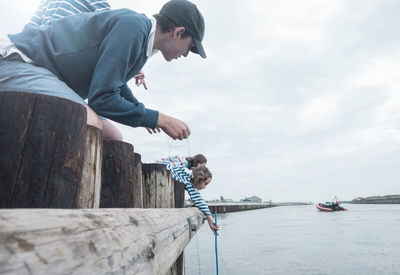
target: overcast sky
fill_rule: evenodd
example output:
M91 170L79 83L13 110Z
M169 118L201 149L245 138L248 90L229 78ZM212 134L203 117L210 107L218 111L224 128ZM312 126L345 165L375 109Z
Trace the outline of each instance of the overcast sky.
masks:
M167 63L160 53L149 60L144 68L149 89L135 88L134 83L130 83L136 97L147 106L186 121L193 132L188 141L173 141L164 134L150 135L142 128L132 128L119 125L127 142L132 143L136 152L142 154L142 162L151 162L169 154L187 156L202 153L209 159L208 166L213 173L213 182L202 193L206 199L225 197L235 199L256 195L266 200L281 201L326 201L336 196L346 201L359 196L399 194L400 174L400 22L398 18L400 0L328 0L290 1L199 0L195 2L205 18L206 34L203 42L208 58L204 60L195 54ZM19 32L35 10L39 0L0 0L0 35ZM109 0L113 8L128 8L150 15L158 12L164 1Z

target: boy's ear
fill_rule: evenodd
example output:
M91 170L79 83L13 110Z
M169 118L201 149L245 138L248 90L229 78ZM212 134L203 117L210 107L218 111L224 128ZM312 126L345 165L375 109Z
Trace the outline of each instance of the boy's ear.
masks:
M176 38L180 38L183 33L185 32L185 28L183 27L175 27L175 29L173 31L173 37Z

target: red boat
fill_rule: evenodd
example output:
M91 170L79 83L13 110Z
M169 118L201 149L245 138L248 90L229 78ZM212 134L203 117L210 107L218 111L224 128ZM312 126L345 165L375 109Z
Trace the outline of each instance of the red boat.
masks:
M338 202L334 203L330 203L328 202L324 204L320 203L319 203L315 206L321 211L329 212L340 211L346 211L347 209L343 207L340 206Z

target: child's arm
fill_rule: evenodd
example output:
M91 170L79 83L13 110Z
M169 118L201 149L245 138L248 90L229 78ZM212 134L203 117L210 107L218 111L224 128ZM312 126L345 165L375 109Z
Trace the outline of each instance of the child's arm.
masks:
M195 206L199 208L206 216L211 215L211 213L208 207L208 205L205 201L200 194L198 190L193 187L191 181L191 175L185 171L183 167L182 166L181 170L186 172L182 175L182 179L183 179L182 183L184 183L186 191L188 192L191 199L194 202Z
M215 225L215 222L212 216L213 215L207 215L206 218L212 231L213 231L215 235L217 229L218 232L219 228L219 225Z
M187 184L187 182L185 182L185 188L188 192L190 196L196 207L198 207L204 214L205 215L211 230L215 233L217 232L214 230L219 230L219 226L214 224L216 223L215 222L208 207L208 205L205 201L201 196L198 190L192 187L191 183Z

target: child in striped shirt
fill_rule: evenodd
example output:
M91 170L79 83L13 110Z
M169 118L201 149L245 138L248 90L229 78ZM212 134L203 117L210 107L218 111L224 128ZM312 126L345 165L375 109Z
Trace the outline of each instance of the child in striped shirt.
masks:
M205 166L207 159L202 155L200 154L193 157L187 157L186 159L177 156L173 157L164 158L156 162L166 165L167 170L171 171L171 174L174 179L184 184L185 188L196 207L198 207L204 214L208 222L211 229L215 234L215 230L219 230L219 226L215 225L215 222L208 207L208 205L205 201L200 195L199 190L205 189L212 180L212 175L208 168Z

